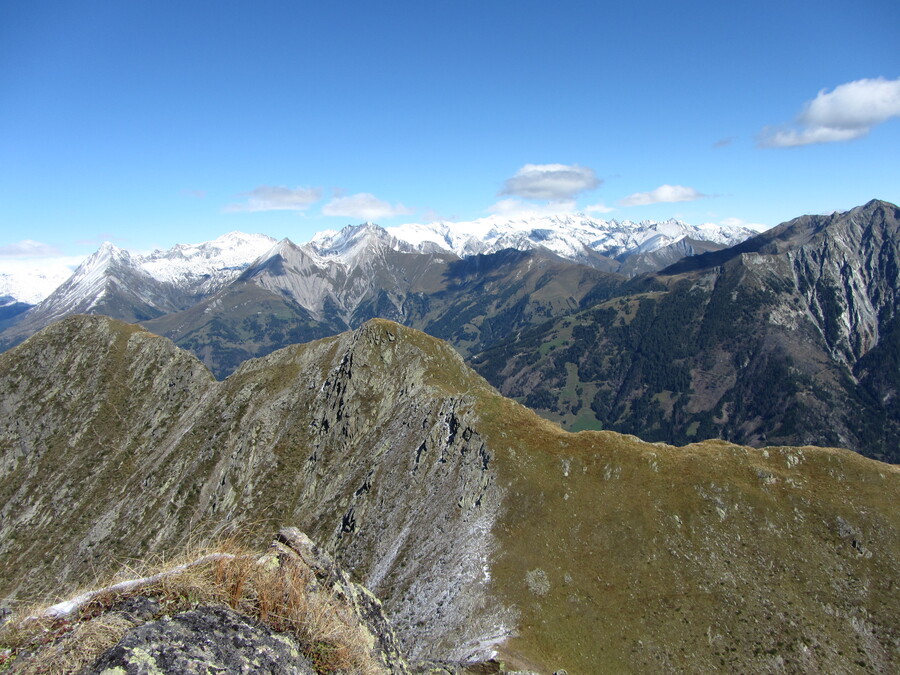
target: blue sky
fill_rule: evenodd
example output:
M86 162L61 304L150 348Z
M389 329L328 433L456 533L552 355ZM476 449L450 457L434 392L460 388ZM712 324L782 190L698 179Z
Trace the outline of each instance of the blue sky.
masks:
M634 3L444 1L308 3L301 2L31 1L0 4L0 256L86 254L105 238L134 251L207 240L234 229L306 241L318 230L371 220L387 225L443 219L469 220L495 213L573 209L622 220L681 218L691 223L740 221L771 226L798 215L845 210L875 197L900 202L900 42L900 4L896 0Z

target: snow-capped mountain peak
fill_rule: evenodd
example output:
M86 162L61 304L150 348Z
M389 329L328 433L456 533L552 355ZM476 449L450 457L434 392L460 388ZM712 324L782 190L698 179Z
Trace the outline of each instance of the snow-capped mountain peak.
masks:
M330 231L317 235L307 245L318 257L350 267L354 267L365 257L386 249L409 252L419 252L414 246L391 235L385 228L370 222L359 225L343 227L339 232Z
M12 301L28 299L29 304L37 304L38 313L53 317L76 311L90 311L104 299L111 287L129 287L130 291L149 307L170 311L179 304L178 297L197 297L214 292L234 279L254 260L271 248L276 240L265 235L231 232L211 241L197 244L179 244L167 250L157 250L147 255L133 254L109 242L105 242L67 275L59 274L57 285L45 284L39 295L31 285L31 295L21 297L10 292L0 293ZM30 277L20 272L0 287L0 291L24 289L30 286L19 279L34 278L33 270Z
M116 246L110 242L103 242L99 249L87 258L75 271L67 283L71 293L86 297L94 298L94 303L101 297L105 289L107 277L112 268L118 265L132 265L132 258L129 252Z

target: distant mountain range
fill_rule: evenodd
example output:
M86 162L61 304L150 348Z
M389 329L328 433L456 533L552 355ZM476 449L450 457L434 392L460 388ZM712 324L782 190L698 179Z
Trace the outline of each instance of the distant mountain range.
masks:
M441 222L429 224L410 224L386 229L389 234L416 247L420 251L450 251L461 257L490 254L509 249L523 250L545 249L563 258L629 276L658 269L685 256L734 245L754 235L755 231L744 227L709 224L695 226L673 219L660 222L605 221L576 214L512 219L494 216L470 222ZM319 236L326 240L332 233Z
M26 312L8 319L0 344L6 349L55 320L72 313L99 313L141 324L195 354L221 379L245 361L290 344L331 336L376 317L388 318L450 341L494 386L571 429L606 428L679 444L716 436L751 445L775 443L838 445L889 461L900 460L900 334L894 309L899 286L897 206L874 200L847 213L799 218L747 239L748 231L696 228L677 222L628 224L580 218L544 218L515 222L490 219L463 224L413 225L385 229L369 223L320 234L307 244L234 233L209 243L138 257L106 244L50 296ZM649 265L657 271L633 274Z
M405 252L432 253L441 252L452 253L461 258L512 249L521 250L545 249L567 259L584 263L609 271L618 271L629 276L662 267L687 255L727 247L752 236L756 232L745 227L708 224L695 226L673 219L665 221L608 221L575 215L537 216L512 220L494 216L469 222L438 222L430 224L409 224L386 228L393 248ZM158 250L146 256L128 255L128 264L142 270L159 282L170 285L189 295L209 294L235 278L239 272L274 246L277 240L265 235L232 232L212 241L198 244L179 244L168 250ZM38 268L0 274L0 298L27 304L38 304L70 277L59 265L45 269ZM359 226L349 226L340 231L319 232L304 248L317 257L340 264L352 265L361 230L365 231L378 226L369 223ZM125 254L108 242L84 262L80 276L102 269L111 256L122 260Z

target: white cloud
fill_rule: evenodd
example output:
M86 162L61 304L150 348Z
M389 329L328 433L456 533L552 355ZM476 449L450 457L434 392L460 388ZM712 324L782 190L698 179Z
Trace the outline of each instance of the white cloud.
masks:
M498 215L508 217L518 217L552 215L575 212L576 208L575 200L555 201L538 205L526 202L513 198L503 199L488 207L487 211L492 215Z
M690 187L665 184L651 191L640 193L635 193L619 201L619 205L626 206L646 205L658 203L665 203L693 201L703 198L707 196Z
M585 213L589 214L606 214L615 211L614 207L609 207L602 203L596 203L598 204L588 205L583 209Z
M263 185L240 195L247 198L245 203L227 205L223 211L230 212L258 212L278 210L305 210L313 203L321 199L321 188L299 188L291 189L284 187Z
M344 197L336 197L322 208L322 213L327 216L337 216L354 218L364 220L373 221L394 216L411 214L412 210L399 203L394 205L379 199L369 193L359 193Z
M500 194L530 199L559 201L573 199L578 193L598 187L601 183L591 168L574 165L550 164L543 165L526 164L512 177L506 180Z
M858 80L839 85L829 92L823 88L815 98L807 103L795 122L795 128L765 128L760 136L759 142L762 147L793 147L812 144L846 141L865 136L874 127L893 117L900 117L900 78L893 80L876 78Z
M62 251L57 247L49 244L27 239L17 242L0 246L0 257L9 258L43 257L60 256Z

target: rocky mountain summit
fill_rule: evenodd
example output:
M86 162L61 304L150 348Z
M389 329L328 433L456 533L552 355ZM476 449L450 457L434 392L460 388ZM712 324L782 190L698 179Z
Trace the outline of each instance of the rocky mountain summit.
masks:
M438 340L392 322L376 319L349 333L289 347L243 364L224 381L216 381L197 359L143 329L104 318L80 316L53 325L0 357L0 596L11 606L52 593L66 597L97 574L112 573L119 558L143 558L180 549L187 537L203 545L225 529L245 532L255 547L284 525L295 525L310 534L341 567L381 598L407 658L471 662L496 657L514 668L546 673L563 668L571 672L803 672L896 671L900 607L891 586L900 575L900 469L844 450L781 446L755 449L713 440L677 448L607 431L570 434L501 395L465 365L456 351Z

